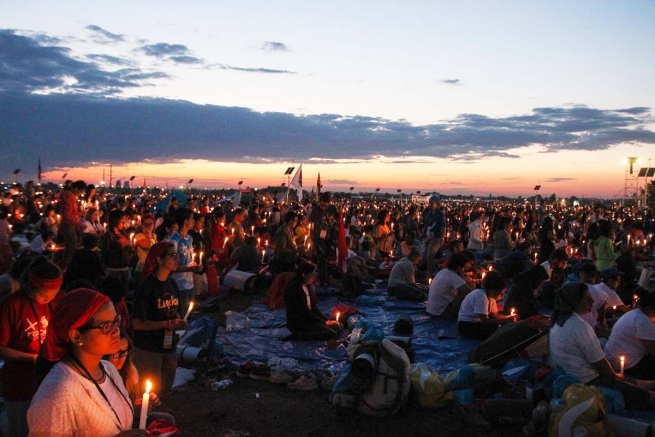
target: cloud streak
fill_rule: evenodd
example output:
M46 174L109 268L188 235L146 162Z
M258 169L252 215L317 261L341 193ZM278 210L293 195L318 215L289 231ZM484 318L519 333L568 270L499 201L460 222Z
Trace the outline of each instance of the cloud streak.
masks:
M269 41L265 42L264 42L260 48L260 50L268 52L288 52L290 51L286 45L282 43L278 42L274 42Z

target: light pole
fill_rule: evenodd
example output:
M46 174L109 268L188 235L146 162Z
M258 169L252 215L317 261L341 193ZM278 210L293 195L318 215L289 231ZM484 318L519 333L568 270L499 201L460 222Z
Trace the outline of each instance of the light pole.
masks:
M238 183L238 199L237 206L239 206L241 202L241 187L243 183L243 180L239 180Z

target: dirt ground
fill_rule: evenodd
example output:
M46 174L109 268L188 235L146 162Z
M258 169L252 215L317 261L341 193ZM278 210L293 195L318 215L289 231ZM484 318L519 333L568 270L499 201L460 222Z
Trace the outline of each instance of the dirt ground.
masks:
M207 373L205 368L203 374L218 379L229 377L234 381L233 385L222 391L213 391L204 385L206 377L202 375L183 389L174 392L170 397L163 399L164 409L175 416L186 436L206 436L299 437L371 436L380 437L402 436L415 437L436 435L466 437L481 436L498 437L521 436L520 426L496 426L491 432L482 432L471 429L454 411L422 409L410 403L395 416L386 418L373 418L356 414L345 416L338 416L327 399L329 392L320 389L312 392L296 392L282 385L238 377L228 369L215 369ZM230 294L220 305L220 309L213 308L211 312L197 312L195 316L214 316L224 327L225 319L223 313L227 310L242 311L264 296L247 296L240 294Z

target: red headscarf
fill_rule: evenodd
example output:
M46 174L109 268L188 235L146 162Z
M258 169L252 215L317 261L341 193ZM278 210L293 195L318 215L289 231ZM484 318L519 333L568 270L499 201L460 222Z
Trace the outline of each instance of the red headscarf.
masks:
M169 246L173 246L173 244L167 241L159 242L151 246L146 257L142 274L143 278L145 278L155 273L157 265L157 259L161 257Z
M59 361L64 357L67 351L67 347L70 342L69 335L70 331L84 326L98 311L102 306L111 301L108 297L94 290L81 288L72 291L66 294L59 302L52 315L49 325L49 330L46 340L43 354L45 359L52 361Z

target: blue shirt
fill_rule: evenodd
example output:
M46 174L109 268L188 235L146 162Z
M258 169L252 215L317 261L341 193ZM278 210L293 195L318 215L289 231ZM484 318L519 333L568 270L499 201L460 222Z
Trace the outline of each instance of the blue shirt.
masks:
M169 240L175 247L179 257L178 260L180 266L185 267L190 265L192 260L191 257L191 253L193 249L193 238L188 232L185 238L177 232L171 236ZM171 275L173 279L177 283L179 290L188 290L193 289L193 272L176 272Z

